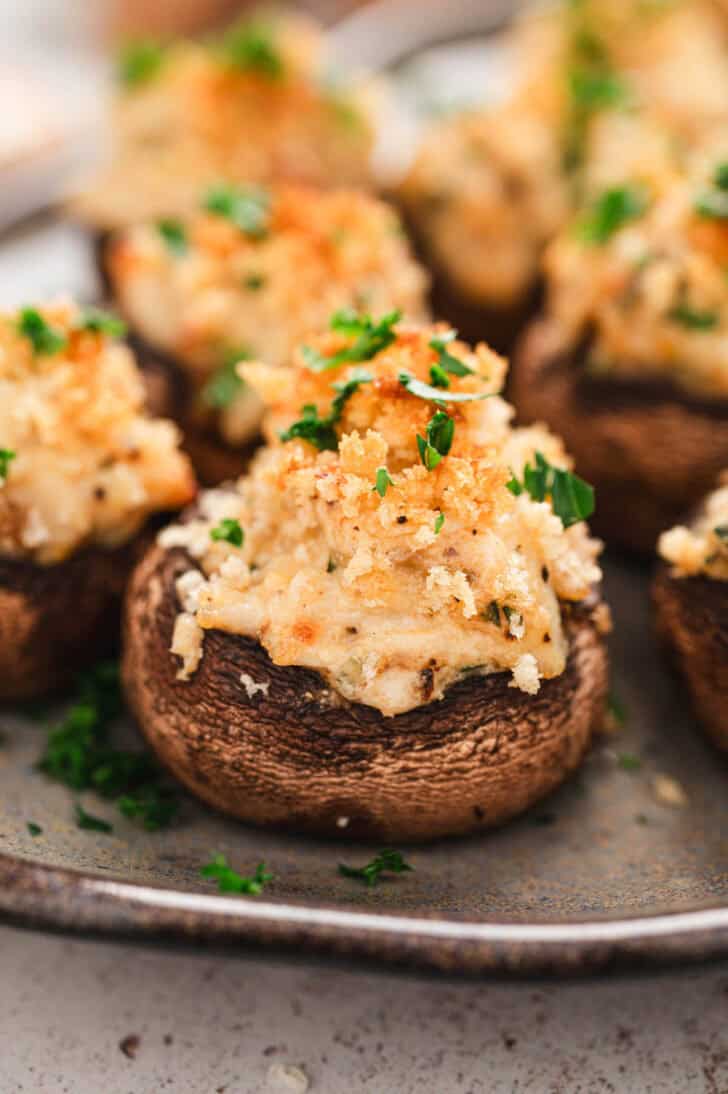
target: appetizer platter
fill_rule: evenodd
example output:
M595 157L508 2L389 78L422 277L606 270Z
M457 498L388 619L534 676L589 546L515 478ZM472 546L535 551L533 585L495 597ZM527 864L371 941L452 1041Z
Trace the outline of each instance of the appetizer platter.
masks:
M196 943L208 942L354 957L460 973L574 973L728 955L728 720L728 146L728 24L716 4L695 0L659 5L589 1L527 9L498 41L511 73L505 94L422 121L408 165L385 172L372 153L422 55L388 76L332 76L325 34L299 16L255 16L210 39L128 47L121 58L107 163L57 210L20 229L0 249L0 285L17 282L0 318L0 915L20 924ZM445 46L438 71L464 57L468 44ZM476 85L493 45L472 66Z

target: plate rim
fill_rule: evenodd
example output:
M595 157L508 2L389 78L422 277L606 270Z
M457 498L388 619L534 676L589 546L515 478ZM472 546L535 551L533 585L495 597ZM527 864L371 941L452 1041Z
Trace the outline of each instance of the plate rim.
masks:
M294 951L311 956L336 957L456 975L495 976L573 976L662 967L678 964L728 958L728 905L606 919L536 922L476 921L292 903L195 892L102 876L95 872L55 866L0 851L0 920L6 924L114 939L130 939L187 944L214 944L235 948Z

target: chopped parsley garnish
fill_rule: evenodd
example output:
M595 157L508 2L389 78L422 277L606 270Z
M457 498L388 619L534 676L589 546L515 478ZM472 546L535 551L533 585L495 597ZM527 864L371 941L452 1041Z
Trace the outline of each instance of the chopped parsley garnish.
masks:
M460 377L473 374L473 370L449 352L448 345L457 338L457 330L449 330L430 340L429 347L439 354L438 364L431 369L431 377L434 369ZM444 384L435 384L435 386L449 386L449 382Z
M76 803L75 810L75 816L77 827L87 830L95 831L107 834L113 832L113 825L101 818L95 816L89 813L78 803Z
M82 312L77 325L78 329L101 334L114 338L119 338L124 336L127 330L126 325L119 317L103 309L95 307L85 307Z
M728 161L717 165L712 178L713 188L705 191L699 195L694 204L695 211L700 215L707 218L723 220L728 218Z
M372 489L378 493L383 498L386 494L388 486L394 485L386 467L381 467L377 469L375 483L374 487Z
M157 230L170 252L177 256L186 253L188 246L188 242L186 229L182 221L172 218L163 218L157 222L156 226Z
M534 501L543 502L550 495L552 510L561 520L565 528L588 518L594 512L594 490L588 483L567 470L553 467L540 451L535 453L535 467L531 466L530 462L525 465L521 483L514 474L506 486L516 497L526 491Z
M30 821L26 825L28 833L34 838L39 836L44 832L41 826L34 822Z
M449 392L445 395L437 388L427 384L406 372L401 372L398 377L399 383L406 388L409 393L415 396L429 401L433 401L441 404L445 402L457 403L476 401L491 397L493 393L487 392L482 393L464 392ZM446 385L449 386L449 380Z
M10 449L0 448L0 481L4 481L7 477L9 472L11 462L16 458L16 453Z
M250 352L244 347L237 349L231 349L225 354L226 360L212 375L202 389L201 398L204 404L211 408L222 409L230 405L245 385L245 381L237 374L237 366L239 362L250 358Z
M575 14L579 21L572 31L569 62L566 73L568 111L564 137L564 166L567 171L572 171L582 165L589 126L594 116L603 110L623 105L629 101L629 90L623 79L614 71L603 41L588 27L584 25L582 12L575 7Z
M648 205L648 196L642 187L632 186L610 188L604 192L594 204L592 208L578 224L577 231L580 239L584 242L592 244L602 244L608 241L612 235L630 221L643 215Z
M445 521L445 515L441 510L437 516L434 523L434 531L437 536L440 532L441 531Z
M442 411L438 409L428 423L426 429L426 437L422 438L418 433L416 437L418 449L422 463L431 472L450 451L454 435L455 421Z
M720 539L722 543L728 544L728 524L724 525L719 525L714 527L713 531L715 536Z
M640 769L642 765L641 759L636 755L628 753L620 753L617 759L619 766L624 770L630 772L634 772Z
M179 807L175 791L169 787L152 756L145 752L119 750L109 740L111 724L122 709L117 663L105 662L80 677L76 700L60 723L49 731L45 750L37 766L50 778L62 783L74 791L93 790L104 798L115 801L120 811L132 816L121 803L130 797L139 802L165 799L168 805L166 811L157 809L139 810L135 813L149 831L167 824Z
M338 447L338 439L334 426L341 418L345 404L361 385L372 381L372 376L364 371L344 382L337 382L332 385L337 392L327 416L320 417L316 406L312 404L303 405L301 412L302 417L279 435L281 441L285 442L295 439L305 440L321 451L328 450L336 451Z
M22 309L18 323L18 332L31 342L35 353L43 355L54 355L66 347L67 341L65 334L53 328L35 308L27 307Z
M270 213L270 196L267 191L259 187L240 188L230 185L219 185L209 190L203 201L203 207L207 212L228 219L246 235L257 240L263 238L268 234Z
M324 356L314 348L304 345L301 351L307 366L312 372L320 372L339 367L344 364L360 362L371 359L394 342L396 338L394 327L401 317L400 311L393 311L376 320L366 314L360 314L352 310L345 309L335 313L330 320L330 329L354 338L352 344L329 357Z
M433 387L442 388L446 389L450 387L450 380L445 369L439 364L439 363L431 366L430 369L430 382Z
M719 323L719 314L713 311L695 309L683 302L672 308L667 315L671 320L693 331L708 331L714 329Z
M212 528L210 532L210 538L214 541L222 541L227 542L238 548L242 547L244 542L244 532L238 520L233 518L223 518L216 527Z
M253 70L271 79L278 79L283 75L285 66L280 52L276 44L274 28L269 24L258 20L241 23L227 33L223 41L223 50L226 60L233 66L244 71Z
M266 279L262 274L250 273L244 278L243 285L249 291L259 291L266 284Z
M267 883L272 880L274 875L267 872L264 862L258 865L252 877L242 876L228 865L225 854L217 854L211 862L201 868L200 873L203 877L213 879L218 882L218 888L221 893L237 893L249 895L259 895Z
M351 878L365 882L367 886L372 887L378 883L382 874L401 874L415 869L406 862L400 851L388 849L380 852L366 865L362 867L352 867L339 863L338 872L344 877Z
M162 43L147 39L127 43L120 51L117 64L117 72L119 81L127 87L133 87L141 85L149 81L158 75L165 58L166 48Z

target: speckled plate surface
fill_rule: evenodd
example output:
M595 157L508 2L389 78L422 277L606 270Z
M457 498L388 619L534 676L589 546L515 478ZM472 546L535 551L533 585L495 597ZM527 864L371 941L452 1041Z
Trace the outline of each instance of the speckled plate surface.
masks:
M415 871L369 890L337 874L338 861L364 863L376 849L268 834L217 816L188 799L174 828L155 834L144 833L89 795L86 806L114 821L114 833L106 835L76 829L69 793L33 770L44 739L38 724L8 712L1 718L6 742L0 754L0 917L29 925L130 936L316 952L466 973L572 973L728 955L728 766L700 736L652 642L647 599L648 573L635 565L608 560L606 589L617 619L612 644L615 688L629 715L621 734L598 741L579 776L530 814L496 834L404 850ZM199 874L199 867L219 851L244 873L263 859L276 877L260 898L222 897ZM663 805L655 794L653 780L660 773L678 779L687 797L683 807ZM640 770L624 771L619 754L640 757ZM26 830L29 820L42 826L43 835L33 838Z

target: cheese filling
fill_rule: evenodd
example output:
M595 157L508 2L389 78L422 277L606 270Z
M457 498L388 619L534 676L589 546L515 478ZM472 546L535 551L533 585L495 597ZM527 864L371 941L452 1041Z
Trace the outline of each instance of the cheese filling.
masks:
M120 89L110 121L111 137L106 162L91 187L74 201L77 214L97 228L112 229L152 217L181 215L195 209L201 190L224 179L243 184L287 178L322 186L368 184L373 137L372 126L373 94L362 86L333 84L328 76L331 67L322 33L308 19L290 17L243 22L224 37L204 43L178 41L160 50L159 61L146 77L132 80Z
M179 434L172 422L147 418L144 409L144 388L129 349L94 328L96 321L71 303L63 302L0 317L0 556L30 560L43 565L59 562L87 543L111 548L129 540L153 512L181 507L194 497L194 477L187 458L179 451Z
M663 559L672 564L673 575L677 577L690 577L702 574L713 579L728 581L728 472L724 472L718 487L707 499L696 519L688 526L677 526L663 533L660 538L658 548Z
M309 341L305 357L300 351L292 367L240 366L248 382L259 390L270 411L265 425L268 442L236 485L203 493L196 516L163 531L159 541L165 548L183 547L196 564L180 580L177 591L181 610L171 650L181 658L179 677L188 678L204 655L204 631L214 629L257 638L276 664L315 668L338 694L392 716L442 697L447 687L470 674L511 672L513 686L535 695L542 679L560 675L569 656L561 603L584 601L601 575L596 560L600 547L581 522L566 529L548 501L535 502L527 491L516 495L507 485L539 451L556 467L570 466L559 440L541 428L513 429L511 408L496 394L503 382L504 362L481 344L474 352L458 341L445 341L457 373L446 373L449 387L429 390L445 405L412 393L413 379L427 384L442 354L429 343L448 335L442 327L399 327L391 344L364 360L325 367L333 355L352 347L350 338L334 332ZM455 423L450 450L437 461L423 443L427 437L444 448L430 424L438 412ZM298 417L300 431L326 445L322 448L300 436L282 440Z
M257 433L262 412L260 400L237 377L231 366L243 356L276 365L284 365L307 332L323 327L334 310L360 307L378 313L393 307L415 321L427 319L427 275L413 258L395 211L382 202L352 190L319 191L295 185L254 191L262 206L262 226L248 233L233 218L202 211L179 222L179 232L170 240L156 223L146 224L119 234L110 248L109 264L115 295L134 330L186 370L197 393L199 413L215 413L221 436L232 445L242 443ZM247 191L234 189L225 192L233 199Z

